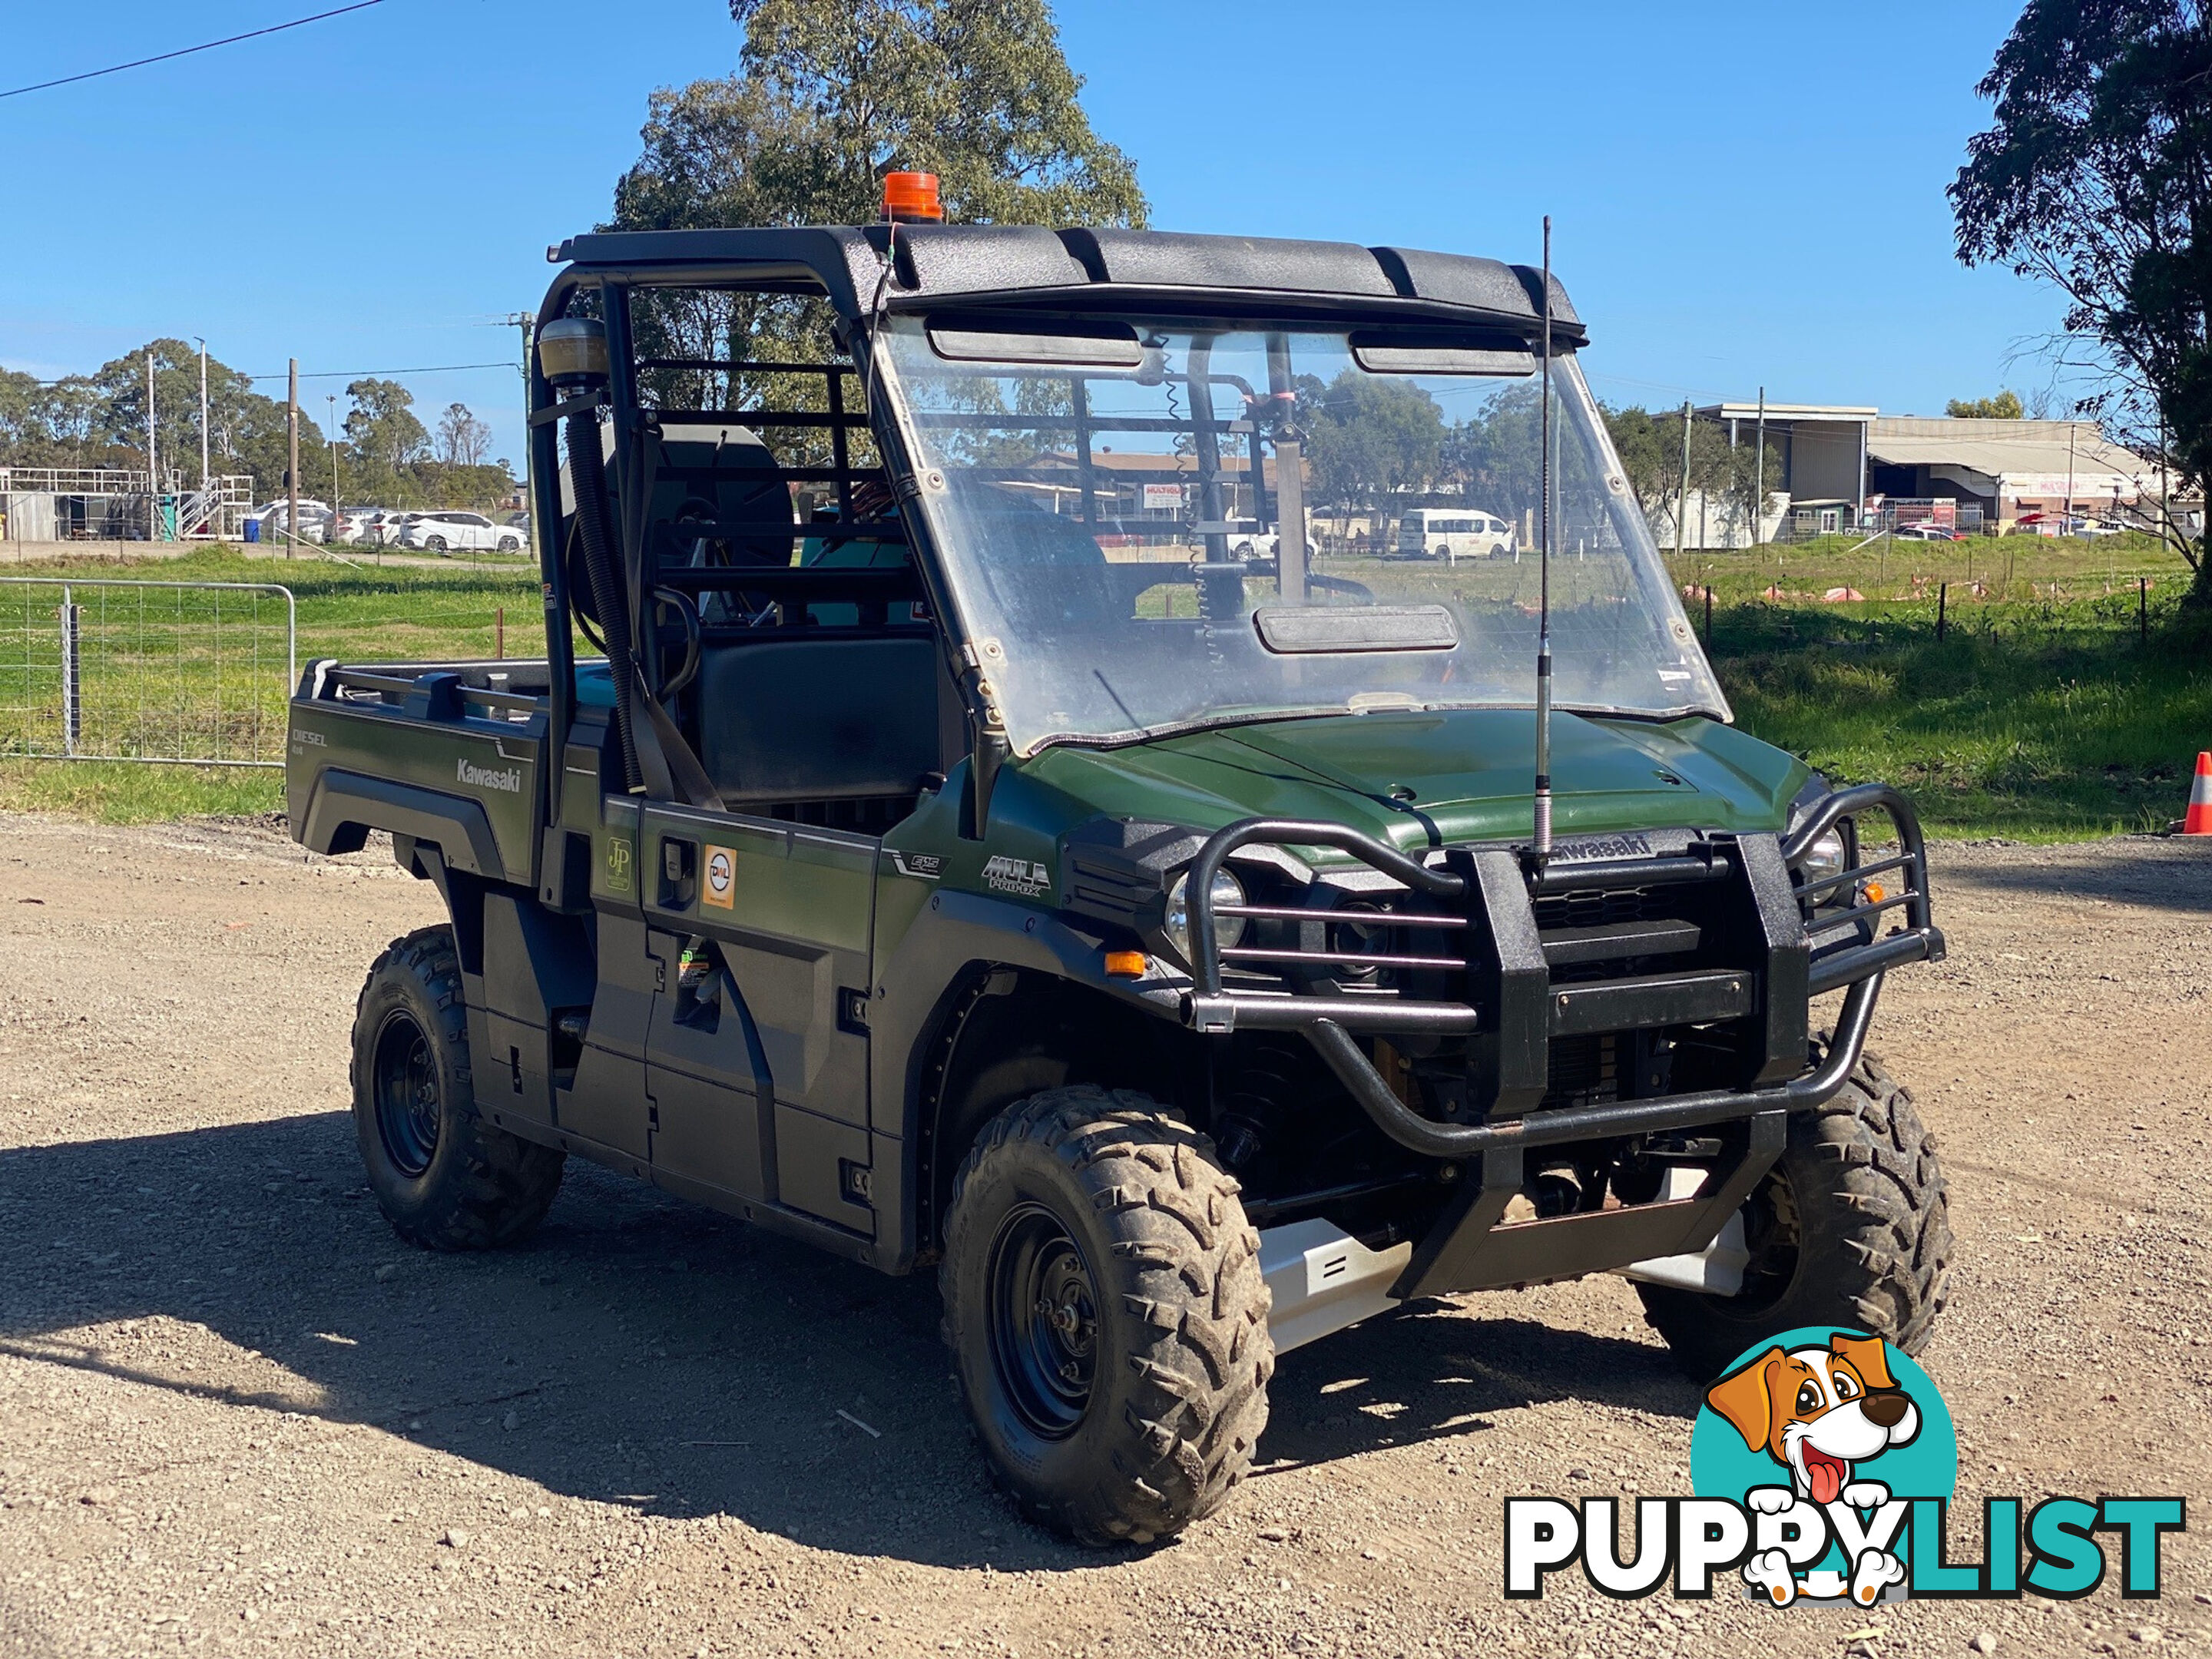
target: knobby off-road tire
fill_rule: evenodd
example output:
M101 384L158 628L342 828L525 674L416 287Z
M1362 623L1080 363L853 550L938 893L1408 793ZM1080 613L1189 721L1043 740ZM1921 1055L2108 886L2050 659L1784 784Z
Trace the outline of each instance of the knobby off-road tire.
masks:
M1954 1243L1935 1138L1923 1127L1908 1092L1871 1054L1863 1054L1840 1093L1817 1111L1792 1116L1785 1151L1745 1211L1747 1240L1753 1256L1741 1297L1723 1297L1656 1285L1638 1285L1650 1322L1666 1340L1683 1370L1702 1385L1718 1376L1735 1357L1763 1338L1800 1326L1859 1328L1917 1352L1945 1303Z
M392 942L373 965L360 996L354 1030L353 1103L357 1134L372 1192L396 1232L418 1246L448 1250L489 1249L518 1243L540 1223L559 1188L566 1153L522 1140L483 1121L473 1092L462 981L450 927L426 927Z
M940 1275L946 1337L968 1407L996 1474L1029 1518L1095 1546L1163 1540L1216 1510L1246 1473L1267 1414L1267 1389L1274 1364L1256 1233L1246 1221L1236 1182L1217 1164L1212 1142L1140 1094L1085 1086L1048 1091L1008 1108L986 1128L957 1175Z

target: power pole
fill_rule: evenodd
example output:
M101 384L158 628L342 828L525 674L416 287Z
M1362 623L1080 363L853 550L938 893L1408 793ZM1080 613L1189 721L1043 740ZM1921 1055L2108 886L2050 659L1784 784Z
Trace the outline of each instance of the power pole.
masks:
M149 540L161 540L161 494L158 478L158 463L156 445L155 380L153 349L149 343L146 357L146 428L149 507Z
M1759 390L1759 408L1756 434L1754 500L1753 504L1753 546L1763 544L1763 523L1765 502L1764 477L1764 437L1765 420L1765 401L1763 385Z
M1682 429L1681 456L1677 510L1675 515L1675 550L1678 570L1685 546L1690 463L1692 404L1686 397L1682 408Z
M196 337L200 348L199 419L203 495L208 490L211 483L209 423L208 359L204 337Z
M2074 527L2071 521L2074 515L2075 488L2075 443L2079 422L2069 419L2069 443L2068 481L2063 533L2070 538L2074 533Z
M2169 509L2170 487L2167 457L2167 434L2165 419L2162 413L2160 422L2159 453L2159 529L2161 544L2172 544L2175 541L2173 521Z
M533 465L531 437L529 398L531 362L534 340L534 317L531 313L512 313L505 320L520 329L523 414L525 417L523 447L526 516L529 525L529 548L534 557L538 550L538 532L534 491L532 486Z
M288 514L286 525L286 557L292 558L296 538L298 518L299 425L297 362L295 357L289 361L288 386Z
M330 520L326 532L325 546L335 546L338 541L340 496L336 439L337 426L335 412L335 394L325 397L330 408L328 438L332 473L331 483L331 495L329 505Z

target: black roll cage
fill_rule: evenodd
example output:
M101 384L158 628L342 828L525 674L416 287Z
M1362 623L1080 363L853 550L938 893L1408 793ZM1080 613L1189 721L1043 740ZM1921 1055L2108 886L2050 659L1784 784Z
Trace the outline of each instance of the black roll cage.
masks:
M884 481L904 499L915 493L914 468L895 426L878 406L846 412L841 393L847 377L862 381L878 316L940 309L1043 317L1142 312L1224 326L1369 324L1531 334L1540 319L1536 271L1491 260L1386 247L1127 231L882 225L595 234L568 240L548 256L570 261L554 278L538 310L539 325L566 315L573 297L588 289L601 295L611 377L605 395L557 398L533 357L528 368L534 515L539 529L550 673L550 733L558 750L574 721L574 655L568 626L573 605L560 488L559 421L608 404L614 422L613 481L623 513L615 536L629 575L629 612L641 635L663 586L673 596L708 590L720 579L707 573L645 572L639 370L688 366L684 359L636 360L627 297L634 288L717 288L823 298L835 313L854 364L712 363L711 368L825 374L829 413L747 411L763 425L828 427L837 451L832 468L782 468L784 478L835 484L848 521L857 472L842 450L848 432L865 425L875 439ZM964 659L966 635L919 515L911 523L843 524L841 538L908 541L914 548L913 572L848 572L834 578L841 597L891 598L918 583L969 710L981 815L1004 743L977 665ZM1203 450L1237 430L1250 433L1254 531L1267 515L1255 422L1206 418L1198 435ZM1564 291L1554 281L1550 303L1555 344L1571 349L1588 337ZM1203 515L1209 568L1227 559L1227 538L1248 526L1217 511ZM544 811L557 820L562 769L549 769ZM1071 416L1087 462L1091 433L1112 423ZM640 650L641 665L659 691L659 653ZM1097 522L1086 465L1083 518ZM747 589L765 592L757 572L747 573ZM694 411L726 420L739 411Z

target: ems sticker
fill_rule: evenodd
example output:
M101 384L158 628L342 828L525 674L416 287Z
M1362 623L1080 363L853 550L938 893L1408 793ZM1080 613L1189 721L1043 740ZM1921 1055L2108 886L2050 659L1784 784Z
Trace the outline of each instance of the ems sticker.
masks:
M893 849L891 854L895 866L900 874L911 878L929 880L939 880L942 872L942 858L937 854L907 852Z
M987 885L996 890L1026 897L1038 897L1050 895L1050 876L1045 865L997 854L988 860L981 872Z
M735 862L734 851L724 847L710 845L704 848L704 885L701 901L702 904L727 909L733 908Z
M606 844L605 864L607 888L612 893L628 893L633 889L634 846L629 837L611 836Z

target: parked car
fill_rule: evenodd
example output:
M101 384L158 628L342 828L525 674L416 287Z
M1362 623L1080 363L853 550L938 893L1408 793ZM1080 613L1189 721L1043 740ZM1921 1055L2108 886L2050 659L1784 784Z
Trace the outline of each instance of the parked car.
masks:
M289 500L281 498L264 505L249 516L260 525L260 538L264 541L280 539L288 529ZM303 496L299 502L302 525L301 539L320 540L317 529L320 519L327 515L329 509L327 503Z
M342 508L337 516L338 523L334 539L341 544L358 544L364 540L368 525L380 516L380 510L374 507Z
M2123 533L2124 527L2078 515L2036 512L2021 515L2016 523L2021 532L2048 537L2096 538Z
M330 540L331 511L328 507L310 508L303 502L301 507L297 539L304 543L323 544ZM283 526L284 514L276 514L280 538Z
M444 554L455 550L521 551L525 544L522 534L512 527L498 525L482 514L462 511L441 511L415 514L401 531L399 545Z
M1967 539L1964 533L1931 520L1897 526L1893 533L1897 539L1921 541L1949 541Z
M1244 562L1272 560L1278 556L1280 538L1274 532L1261 534L1240 536L1231 542L1230 550L1233 557ZM1318 556L1318 545L1310 536L1306 543L1309 560Z
M362 529L360 539L363 544L381 547L399 545L401 533L405 525L419 514L384 508L372 512Z
M1462 557L1488 557L1511 555L1516 550L1516 529L1510 523L1489 514L1462 508L1414 508L1406 511L1400 522L1397 550L1401 556L1445 559L1452 562Z

